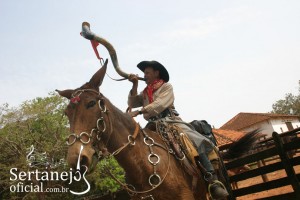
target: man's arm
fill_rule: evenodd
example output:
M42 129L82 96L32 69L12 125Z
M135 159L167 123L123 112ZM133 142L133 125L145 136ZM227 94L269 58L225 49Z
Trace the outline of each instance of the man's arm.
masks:
M141 94L139 95L137 94L138 84L138 79L137 75L131 74L130 73L128 80L133 83L132 88L130 91L128 98L128 105L130 108L134 108L143 106L143 98ZM137 116L138 114L142 114L141 111L135 111L128 113L133 117Z
M133 83L132 89L130 90L130 94L131 96L135 96L137 95L138 83L138 79L137 75L131 74L130 73L128 80Z

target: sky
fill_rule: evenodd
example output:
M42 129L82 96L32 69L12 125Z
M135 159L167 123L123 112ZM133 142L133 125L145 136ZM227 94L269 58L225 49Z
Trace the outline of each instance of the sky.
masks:
M0 105L6 103L14 107L19 106L24 101L46 96L56 89L74 89L87 82L96 71L101 67L94 53L89 41L80 36L82 22L86 21L90 23L92 32L107 39L116 49L121 69L125 72L144 75L136 66L142 60L157 60L168 69L175 94L175 106L184 121L205 119L217 129L240 112L264 113L272 110L272 105L278 100L284 98L287 93L297 94L300 71L300 0L187 0L183 1L165 0L121 0L117 1L89 0L71 0L49 1L29 0L25 1L9 0L0 0ZM128 93L132 85L129 81L116 82L106 76L100 90L112 103L122 110L126 110ZM119 78L113 67L107 51L103 46L98 46L99 53L104 59L109 57L108 74L114 78ZM143 90L145 83L140 82L139 91ZM146 124L142 117L136 119L142 124Z

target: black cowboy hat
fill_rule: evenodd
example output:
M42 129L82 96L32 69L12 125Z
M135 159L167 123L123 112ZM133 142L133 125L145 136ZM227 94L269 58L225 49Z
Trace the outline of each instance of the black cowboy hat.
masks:
M170 81L169 80L169 76L168 72L164 66L160 63L156 61L144 61L140 62L137 66L140 70L144 72L146 67L153 67L154 70L158 70L160 74L160 78L164 80L166 82Z

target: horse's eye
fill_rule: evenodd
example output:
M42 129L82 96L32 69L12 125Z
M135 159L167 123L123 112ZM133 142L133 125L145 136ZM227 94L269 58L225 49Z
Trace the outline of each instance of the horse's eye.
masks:
M96 103L96 101L92 100L94 101L90 101L87 105L86 107L87 109L93 107Z

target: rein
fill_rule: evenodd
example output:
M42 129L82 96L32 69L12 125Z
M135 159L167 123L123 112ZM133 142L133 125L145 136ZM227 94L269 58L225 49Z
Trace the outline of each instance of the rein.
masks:
M139 124L137 123L133 120L135 123L135 130L133 134L134 135L128 135L128 142L116 150L112 153L110 154L113 156L115 156L119 154L124 148L126 148L129 144L133 146L134 144L135 146L135 141L134 141L136 138L139 132L140 128Z
M130 196L133 196L137 194L142 194L150 192L154 190L160 186L164 181L169 172L170 166L170 154L167 149L167 145L165 143L165 147L159 144L155 143L153 139L146 134L144 130L141 129L142 132L144 136L144 143L149 146L151 154L148 156L148 160L155 168L157 163L158 164L160 160L158 156L159 155L154 154L152 150L152 146L155 145L162 148L167 151L168 155L168 165L167 170L163 178L161 179L159 175L156 173L156 169L155 169L153 174L149 176L149 183L152 187L151 189L142 191L136 191L134 187L134 186L123 183L115 176L112 173L107 166L106 171L108 172L107 173L128 192ZM155 177L159 179L159 183L156 185L152 183L151 182L152 178L154 178ZM150 160L151 155L156 155L153 157L157 156L158 159L157 162L154 162ZM128 146L128 143L126 144L120 148L121 150ZM152 142L148 143L145 141L147 141L147 139ZM130 186L134 189L130 189L129 187ZM113 155L113 154L114 153L110 154ZM119 150L118 153L120 152Z

